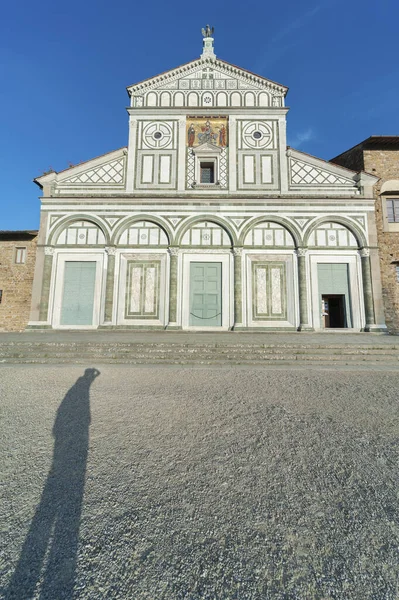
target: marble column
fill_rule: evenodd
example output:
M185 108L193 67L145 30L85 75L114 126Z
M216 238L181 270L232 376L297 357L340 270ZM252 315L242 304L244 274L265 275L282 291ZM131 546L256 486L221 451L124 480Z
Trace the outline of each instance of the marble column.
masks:
M299 306L300 322L298 330L310 330L313 328L309 326L308 319L308 309L307 286L306 266L306 262L307 248L298 248L297 251L298 276L299 300Z
M177 278L178 266L178 262L179 248L170 246L168 249L170 256L170 274L169 297L169 322L168 327L177 328L177 298L178 282Z
M43 271L42 287L39 316L39 321L48 322L48 311L51 277L53 264L54 248L47 245L44 249L44 255L45 253Z
M371 270L370 259L370 250L367 248L362 248L360 252L362 271L364 304L366 325L365 326L365 331L367 331L375 325L375 318L373 297L372 290Z
M242 310L242 253L243 247L234 247L232 250L234 258L234 325L233 329L241 328L243 319Z
M105 250L108 256L106 283L105 305L104 318L104 322L108 323L112 322L113 311L114 289L115 267L115 259L116 247L106 247Z

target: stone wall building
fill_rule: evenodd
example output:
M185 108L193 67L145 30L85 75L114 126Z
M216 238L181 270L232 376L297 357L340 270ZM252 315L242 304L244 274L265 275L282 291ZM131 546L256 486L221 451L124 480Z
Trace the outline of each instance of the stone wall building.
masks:
M130 101L128 146L58 173L52 172L35 179L43 191L41 226L39 236L30 326L44 328L164 328L190 330L295 330L340 328L376 331L385 329L379 271L373 192L377 176L350 170L286 147L286 87L216 58L210 28L205 29L202 56L179 67L128 87Z
M386 323L390 331L399 332L399 136L372 136L350 149L334 158L331 162L357 170L364 170L380 178L375 187L375 207L383 296L385 311Z
M37 237L38 231L0 231L0 331L16 331L24 329L28 324L30 312Z

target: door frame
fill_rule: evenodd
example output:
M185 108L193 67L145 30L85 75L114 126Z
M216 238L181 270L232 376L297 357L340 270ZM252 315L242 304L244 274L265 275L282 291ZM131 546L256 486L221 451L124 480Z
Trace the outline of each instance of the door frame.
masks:
M233 278L233 257L231 253L217 251L204 254L199 251L196 253L192 253L186 252L183 254L181 283L182 287L182 327L184 330L197 331L226 331L232 328L233 322L234 303L232 282ZM222 326L189 326L190 300L190 262L217 262L222 264L221 284L222 296Z
M53 281L53 301L50 314L52 315L52 324L53 328L62 329L94 329L98 328L100 321L100 316L103 305L104 277L104 255L97 252L93 253L88 252L84 254L78 253L65 253L61 252L56 255L56 267L53 271L54 278ZM60 325L64 282L65 263L70 261L77 262L96 262L96 268L93 309L93 320L92 325Z
M319 293L318 278L318 263L348 264L350 305L352 317L352 328L336 329L341 332L361 331L364 326L365 320L363 296L362 279L360 257L357 251L350 254L347 252L331 251L330 255L314 252L310 255L310 261L311 297L313 326L315 330L330 331L334 331L335 328L326 329L322 326L321 313L321 294Z
M133 327L145 327L160 326L165 327L167 324L167 318L169 307L167 300L169 291L168 283L166 275L168 271L168 256L166 252L152 249L139 250L133 249L122 249L117 254L118 261L115 264L115 273L114 310L116 310L116 315L112 320L119 326L121 325ZM126 287L126 279L127 267L129 260L142 261L144 262L154 260L160 261L159 306L159 319L125 319L124 314L127 288Z

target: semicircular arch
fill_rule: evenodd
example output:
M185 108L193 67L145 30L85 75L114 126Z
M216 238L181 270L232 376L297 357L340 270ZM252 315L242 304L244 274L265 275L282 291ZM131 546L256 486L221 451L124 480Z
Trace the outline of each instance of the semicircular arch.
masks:
M327 215L316 219L309 224L307 229L304 235L304 246L308 246L309 240L310 235L319 227L324 224L329 223L333 223L341 225L350 231L354 236L356 240L359 247L360 248L364 247L368 245L366 237L364 233L358 225L349 219L345 217Z
M54 226L49 233L47 244L52 245L56 244L59 237L62 232L63 231L73 224L79 222L87 222L91 223L95 225L100 229L104 236L105 240L105 245L109 245L110 235L109 230L104 222L100 219L94 216L85 214L76 214L74 215L69 215L57 221Z
M295 246L296 247L302 246L302 240L300 232L294 224L286 219L282 217L268 216L259 216L261 217L256 217L246 223L239 237L239 245L243 247L246 236L251 229L264 222L270 222L278 224L285 228L289 232L293 238Z
M213 223L220 226L227 234L229 237L232 245L237 245L237 237L234 231L232 231L227 222L222 218L215 215L210 215L205 214L192 217L184 221L180 226L176 233L176 244L180 245L183 237L186 232L194 225L198 223L205 222Z
M168 239L169 246L173 240L173 235L168 225L161 219L153 215L141 214L133 217L130 216L125 218L122 222L120 222L115 230L112 235L111 240L111 245L117 245L120 238L124 231L136 223L145 221L156 225L162 229L166 235Z

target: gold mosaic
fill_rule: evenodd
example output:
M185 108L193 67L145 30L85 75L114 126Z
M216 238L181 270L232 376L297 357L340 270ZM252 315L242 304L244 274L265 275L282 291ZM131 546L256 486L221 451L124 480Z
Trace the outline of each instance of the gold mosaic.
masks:
M213 118L202 117L200 118L187 118L186 133L187 145L190 147L195 147L207 143L222 147L226 147L228 144L228 119L225 117L219 118L221 117Z

